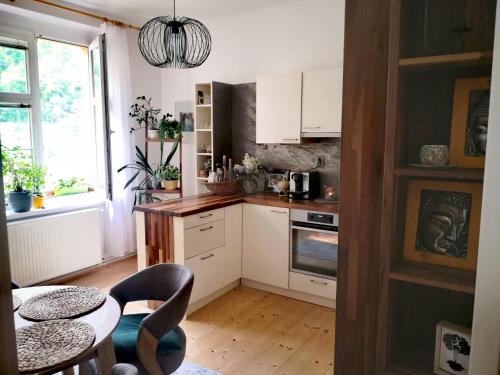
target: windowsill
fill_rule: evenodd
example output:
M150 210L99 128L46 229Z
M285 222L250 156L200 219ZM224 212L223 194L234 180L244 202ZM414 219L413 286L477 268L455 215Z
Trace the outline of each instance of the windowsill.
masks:
M6 210L7 222L13 222L21 220L29 219L52 215L85 209L104 205L105 202L104 193L96 191L98 192L92 192L72 195L55 197L45 197L44 203L46 208L40 209L32 209L28 212L16 213L10 210L7 205Z

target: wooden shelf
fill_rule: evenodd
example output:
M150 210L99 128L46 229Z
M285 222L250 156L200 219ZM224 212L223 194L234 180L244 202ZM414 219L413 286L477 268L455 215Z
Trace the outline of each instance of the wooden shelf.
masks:
M201 132L210 132L213 130L211 129L196 129L196 131Z
M212 104L197 104L196 107L199 108L211 108L212 106Z
M198 175L197 180L208 181L208 177L199 177Z
M468 271L449 268L431 266L422 264L402 263L393 266L389 274L390 279L439 288L471 294L475 294L475 272Z
M402 68L412 68L436 66L468 65L492 64L493 53L490 51L482 51L480 52L473 52L457 54L444 55L420 57L408 58L399 59L399 66Z
M143 191L147 193L160 194L179 194L180 192L180 188L176 188L178 189L169 190L163 189L147 189Z
M200 156L212 156L212 155L211 151L210 153L206 152L208 153L202 153L198 152L197 155Z
M401 176L425 178L438 179L451 179L473 181L482 181L484 176L484 169L464 168L435 169L413 167L410 166L406 167L402 167L394 169L394 174L397 176Z
M149 143L160 143L160 139L158 138L146 138L145 141ZM175 139L167 138L165 140L164 138L164 143L171 143L175 141Z

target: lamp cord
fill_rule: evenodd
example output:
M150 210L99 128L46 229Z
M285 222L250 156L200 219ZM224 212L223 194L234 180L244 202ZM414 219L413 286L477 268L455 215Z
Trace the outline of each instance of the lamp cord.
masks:
M176 18L176 10L175 12L176 4L175 6L176 0L173 0L174 6L174 13L173 11L174 15L174 21Z

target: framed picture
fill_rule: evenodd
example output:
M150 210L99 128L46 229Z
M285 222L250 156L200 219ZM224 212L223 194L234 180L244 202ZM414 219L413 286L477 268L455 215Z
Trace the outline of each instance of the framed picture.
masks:
M477 260L481 203L482 199L482 183L471 183L419 180L411 180L408 185L403 257L405 260L475 271Z
M438 375L444 375L457 374L466 375L468 374L471 343L471 329L445 321L441 321L436 327L435 357L434 360L434 373Z
M194 103L191 101L185 101L183 102L176 102L175 105L176 119L181 123L182 132L194 132Z
M474 78L456 80L455 87L450 146L450 164L460 167L473 168L484 168L485 157L487 141L491 78L488 77Z
M285 175L283 174L271 173L270 175L269 173L268 184L268 188L274 192L279 192L278 185L279 182L285 179Z

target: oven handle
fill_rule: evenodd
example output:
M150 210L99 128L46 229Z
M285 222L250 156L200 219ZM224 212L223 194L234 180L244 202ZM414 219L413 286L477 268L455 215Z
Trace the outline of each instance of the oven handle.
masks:
M329 234L338 234L338 230L332 228L332 230L326 230L313 228L301 226L291 225L291 229L295 229L300 230L315 232Z

